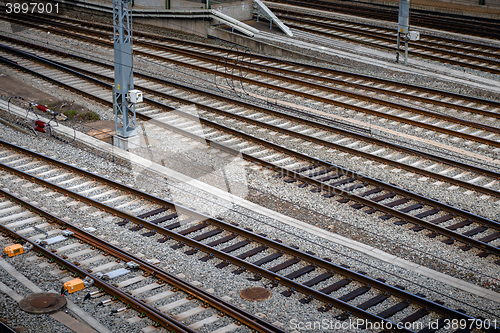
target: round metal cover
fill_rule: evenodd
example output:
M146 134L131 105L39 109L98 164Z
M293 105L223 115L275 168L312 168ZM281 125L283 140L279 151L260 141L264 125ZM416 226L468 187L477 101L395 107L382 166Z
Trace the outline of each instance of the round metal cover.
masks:
M30 302L30 305L36 308L46 308L55 305L57 302L58 301L56 297L50 296L43 296L32 299Z
M56 293L43 292L41 293L33 294L21 300L19 303L20 308L24 311L35 314L43 314L52 313L61 309L66 306L67 301L65 297L60 295Z
M265 288L259 287L250 287L252 288L247 288L241 291L240 294L241 297L247 300L254 301L261 301L266 300L270 298L272 294L271 291Z

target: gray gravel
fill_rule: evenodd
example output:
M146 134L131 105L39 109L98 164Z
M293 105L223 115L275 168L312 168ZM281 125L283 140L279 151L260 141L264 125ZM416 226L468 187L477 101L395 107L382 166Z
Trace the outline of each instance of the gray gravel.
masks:
M217 199L206 193L202 193L188 186L169 181L169 188L163 186L155 191L167 199L174 199L195 207L199 210L223 217L228 221L236 221L242 226L249 227L284 240L288 243L297 245L302 249L309 249L316 252L318 256L330 257L337 263L347 264L367 272L371 277L384 277L392 284L404 284L410 292L422 292L422 285L426 285L424 293L430 298L445 300L446 304L455 308L467 308L469 314L489 317L498 310L498 303L488 302L437 282L389 265L383 264L362 254L316 239L305 232L296 229ZM112 239L131 248L141 248L140 252L148 258L155 258L161 261L162 267L168 266L171 273L184 273L188 281L196 280L202 281L205 288L213 287L219 296L232 296L234 304L242 305L254 313L264 312L271 322L277 320L283 323L290 323L292 319L300 313L301 318L315 320L323 316L316 311L317 303L313 302L307 306L299 305L293 306L302 296L297 294L287 299L277 293L286 290L278 286L271 300L256 304L241 300L237 294L243 288L262 284L266 281L255 283L245 279L251 276L245 273L238 276L231 274L233 267L228 267L220 270L213 268L215 263L202 263L197 260L202 254L185 257L181 251L170 250L171 241L164 244L159 252L154 237L133 239L127 229L121 228L110 222L118 220L92 216L93 208L81 212L42 195L36 195L36 200L50 207L53 212L65 216L74 216L76 210L78 215L72 218L74 223L86 227L91 225L97 228L96 234L107 238L111 234L118 235ZM56 152L58 158L68 160L77 153L80 157L79 164L88 166L90 171L98 171L102 174L110 174L128 184L143 186L140 176L136 179L125 170L100 159L80 154L70 147L40 138L35 141L21 136L16 142L32 147L36 146L38 150ZM273 184L272 192L285 194L296 193L295 197L300 199L303 205L315 202L314 210L323 210L321 202L303 190L296 189L293 185L286 187L280 182L264 175L259 171L248 171L247 181L253 185L263 182ZM328 214L333 214L337 219L346 220L342 216L349 216L349 220L359 222L367 220L366 216L357 216L353 219L356 212L348 214L336 202L328 202ZM450 248L449 260L465 259L464 264L477 258L466 258L461 251ZM29 190L8 184L10 179L5 179L6 185L12 190L20 191L24 195L33 195ZM184 192L182 196L174 194L182 189L199 195L191 195ZM15 136L10 130L6 130L4 135ZM483 269L487 272L489 266L482 261ZM434 244L426 244L428 251ZM401 281L402 276L409 280ZM453 295L453 299L448 298L447 295ZM488 313L478 309L487 309ZM325 318L332 318L329 313ZM187 266L192 270L186 271Z
M281 239L288 243L316 252L318 256L330 257L334 262L350 265L366 272L373 277L385 277L390 284L404 284L410 292L423 292L428 298L444 300L449 307L466 309L468 314L490 318L500 312L499 304L487 301L402 269L381 263L367 256L318 239L305 232L223 201L209 194L197 190L187 185L168 180L151 178L147 171L136 170L137 174L131 174L128 170L107 161L44 138L40 136L36 139L19 135L7 128L0 135L3 139L12 140L42 152L50 152L60 159L75 161L93 171L119 179L124 183L143 188L157 195L181 202L186 205L239 224ZM332 199L326 200L304 189L297 189L295 185L287 185L257 170L231 162L227 157L214 153L207 157L207 149L192 145L188 145L172 136L164 142L165 146L177 142L167 151L141 149L140 154L147 155L153 152L161 156L180 157L180 161L174 162L167 160L167 164L175 163L185 171L194 171L202 179L224 189L229 185L232 193L244 197L249 193L247 185L258 189L263 193L272 195L328 217L333 221L342 221L377 234L384 234L402 245L407 243L431 256L435 255L446 259L436 269L445 272L455 263L462 265L456 268L462 275L474 275L467 267L486 275L478 275L471 282L497 287L493 278L499 269L491 262L492 258L481 259L469 255L473 250L466 254L454 247L437 246L436 240L428 240L422 233L404 232L391 224L374 223L371 217L337 203ZM249 286L262 285L265 281L255 283L247 280L250 275L245 273L237 276L230 273L235 267L229 267L219 270L214 268L214 262L203 263L197 260L201 254L186 257L179 251L174 251L169 246L174 242L165 242L159 251L155 237L133 239L128 231L113 224L116 220L106 220L102 217L92 216L94 209L80 210L65 206L66 202L55 202L49 197L34 193L26 188L20 188L8 179L3 179L4 185L45 205L62 216L67 216L83 227L93 226L97 228L96 234L103 236L116 235L116 241L124 246L141 248L141 252L149 258L155 258L161 261L162 266L168 266L173 273L185 273L187 281L197 280L202 281L205 288L214 288L219 296L227 295L233 297L233 302L255 313L264 313L267 319L272 322L277 320L287 325L295 318L302 320L332 319L332 312L323 315L315 309L322 304L315 301L303 306L297 301L304 296L296 295L286 298L278 294L286 288L275 287L271 300L254 304L238 297L239 290ZM66 92L60 92L56 87L44 86L44 90L58 97L73 99L109 117L109 111L102 107L94 108L93 104ZM398 181L418 190L432 191L424 185L407 181L402 177ZM497 208L493 205L478 209L482 214L493 214ZM336 155L335 159L349 165L358 163ZM103 315L102 322L111 325L119 325ZM450 194L445 200L460 202L454 194ZM365 172L373 172L383 178L383 172L369 169ZM422 256L422 252L414 251L412 255L418 257ZM28 83L29 76L18 75ZM42 38L32 31L30 35ZM70 41L61 41L74 46ZM27 275L32 272L28 268Z

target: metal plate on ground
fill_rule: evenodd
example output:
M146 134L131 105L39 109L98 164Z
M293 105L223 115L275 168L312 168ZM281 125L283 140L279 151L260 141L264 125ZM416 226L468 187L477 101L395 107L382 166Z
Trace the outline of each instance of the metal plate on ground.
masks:
M245 299L251 301L261 301L266 300L270 298L272 294L271 291L265 288L259 287L250 287L252 288L247 288L243 290L240 292L240 296Z
M55 305L58 301L59 300L55 297L51 296L40 296L42 297L38 297L31 300L30 305L36 308L46 308Z
M37 314L43 314L52 313L57 311L66 306L67 301L65 297L55 293L44 292L31 295L27 297L20 301L19 305L22 310L30 313Z

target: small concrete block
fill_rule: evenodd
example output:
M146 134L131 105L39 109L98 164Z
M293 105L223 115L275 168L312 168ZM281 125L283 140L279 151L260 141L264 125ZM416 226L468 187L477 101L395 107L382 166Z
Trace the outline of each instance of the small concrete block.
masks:
M116 262L110 262L105 264L104 264L97 267L92 268L91 271L93 273L103 271L109 269L118 265L120 264Z
M119 288L123 288L133 284L141 281L145 279L145 277L143 276L138 276L121 282L116 284L117 287Z
M142 332L147 333L153 332L159 329L157 328L159 327L156 327L152 325L146 327L141 330Z
M48 273L53 276L61 274L66 273L69 271L67 270L61 270L57 268L53 270Z
M142 318L138 316L135 316L126 320L128 322L126 323L132 324L136 323L146 318Z
M156 265L161 262L157 259L153 258L154 259L150 259L149 262L154 265Z
M428 177L420 177L422 178L418 178L418 180L424 182L422 181L426 181L430 178Z
M470 195L475 193L475 191L474 191L469 190L463 193L465 195Z
M197 330L203 326L210 323L214 322L220 319L221 317L216 314L196 322L188 326L191 328Z

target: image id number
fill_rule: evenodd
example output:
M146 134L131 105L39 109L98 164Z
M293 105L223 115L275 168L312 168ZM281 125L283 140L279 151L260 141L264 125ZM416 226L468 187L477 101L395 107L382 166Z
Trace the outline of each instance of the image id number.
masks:
M59 4L57 3L53 4L49 3L41 3L31 2L29 3L6 3L6 13L9 14L13 13L16 14L22 13L24 14L28 13L47 14L53 14L51 13L58 14L59 12Z

